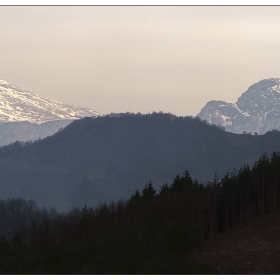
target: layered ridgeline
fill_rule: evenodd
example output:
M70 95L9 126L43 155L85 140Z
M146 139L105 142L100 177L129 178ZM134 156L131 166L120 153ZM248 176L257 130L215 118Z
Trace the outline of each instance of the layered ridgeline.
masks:
M54 135L33 143L21 144L17 142L0 149L0 187L1 199L12 198L34 199L39 206L55 207L59 210L70 210L73 206L96 205L101 202L128 198L138 187L139 191L151 180L155 188L159 189L165 182L169 184L177 174L182 174L187 168L192 177L202 183L213 179L216 172L219 178L235 168L238 170L244 163L253 164L265 151L269 154L275 151L280 151L280 132L274 131L264 135L234 134L222 130L215 126L210 126L198 118L184 117L177 117L173 115L153 113L148 115L134 114L119 114L76 120Z
M97 116L99 114L89 109L71 105L68 105L61 102L55 101L21 89L0 78L0 146L19 140L20 141L26 141L38 139L51 135L67 125L73 120L89 116Z
M235 133L254 133L263 134L274 129L280 130L280 78L273 78L269 79L265 79L249 87L247 91L242 94L235 104L222 101L211 100L202 109L198 115L201 119L206 121L211 124L215 124L223 127L228 131Z

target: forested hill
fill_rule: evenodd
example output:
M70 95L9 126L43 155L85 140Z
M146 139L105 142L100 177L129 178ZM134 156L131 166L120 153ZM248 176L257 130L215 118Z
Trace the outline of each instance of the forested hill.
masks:
M215 172L220 177L246 164L252 164L265 152L269 154L275 151L280 151L280 132L273 131L263 135L238 135L223 131L217 127L209 125L197 118L185 117L178 117L168 114L155 113L147 115L133 114L117 114L94 118L86 118L72 122L69 126L50 137L33 143L20 144L19 142L0 148L0 187L1 199L16 197L35 200L39 206L55 207L59 210L69 209L73 206L93 205L99 202L127 198L137 189L141 189L151 179L155 188L160 188L163 183L170 183L176 174L188 169L192 177L200 182L205 182L214 178Z

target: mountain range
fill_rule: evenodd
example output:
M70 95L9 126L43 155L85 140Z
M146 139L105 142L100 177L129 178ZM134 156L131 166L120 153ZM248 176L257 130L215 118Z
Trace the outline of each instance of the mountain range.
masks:
M201 119L206 121L211 124L215 124L222 127L227 131L235 133L253 133L263 134L274 129L280 130L280 78L271 78L269 79L265 79L258 82L249 87L247 91L240 96L235 104L222 101L213 100L208 102L202 109L198 115Z
M32 141L49 136L68 125L75 119L91 116L95 117L103 115L92 110L55 101L21 89L0 78L0 147L16 141ZM274 129L280 130L280 79L274 78L262 80L249 87L247 91L242 94L235 104L222 101L213 100L208 102L197 116L206 121L210 124L214 124L224 128L227 131L240 134L244 133L263 134Z
M202 183L212 180L217 172L218 177L224 176L228 172L234 172L234 168L237 170L245 164L252 164L265 152L269 154L275 151L280 151L280 132L274 131L263 135L235 134L224 131L214 125L209 125L198 118L186 117L179 117L169 114L154 113L145 115L139 114L115 114L97 117L89 117L74 121L63 129L51 136L31 143L23 143L17 142L0 148L0 191L2 199L19 197L34 200L39 206L54 207L61 211L74 207L95 206L102 202L128 198L138 189L140 190L151 180L155 188L159 189L165 183L170 184L176 174L182 174L187 168L193 178Z
M70 105L43 97L39 95L21 89L2 79L0 79L0 146L2 146L17 141L33 141L37 139L46 137L55 133L61 128L63 128L75 119L91 116L99 116L100 114L90 109L78 107L79 106Z

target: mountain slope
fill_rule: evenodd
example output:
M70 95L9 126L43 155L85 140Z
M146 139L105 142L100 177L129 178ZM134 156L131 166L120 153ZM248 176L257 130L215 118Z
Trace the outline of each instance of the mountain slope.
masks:
M228 131L235 133L241 133L246 132L263 134L268 131L275 129L280 129L280 78L272 78L270 79L265 79L249 87L247 91L243 93L235 104L229 103L222 101L211 101L206 104L198 115L203 120L205 120L211 124L215 124L223 127Z
M61 120L57 120L45 122L41 123L42 124L27 122L29 121L19 122L6 122L0 123L0 146L8 145L9 144L18 141L22 142L33 141L44 138L48 136L52 135L65 127L73 121L72 119L63 119Z
M17 122L26 121L40 123L48 121L67 119L77 119L88 116L95 116L99 115L98 113L89 109L76 106L72 105L68 105L61 102L55 101L21 89L2 79L0 79L0 122Z
M193 255L196 259L212 266L218 270L220 274L259 275L268 274L280 274L279 264L280 256L280 240L279 236L280 224L280 213L273 213L255 219L229 230L229 231L219 235L206 243L203 248L194 253Z
M210 126L200 120L189 117L178 117L168 114L155 114L150 115L132 114L109 115L95 118L86 118L74 121L61 131L40 141L23 145L16 143L0 148L0 186L1 198L18 197L35 200L39 206L55 207L60 210L65 210L74 206L95 205L100 202L127 198L137 189L142 189L150 179L158 190L165 182L170 183L177 174L182 174L187 168L192 177L200 182L212 180L216 171L219 177L223 176L228 172L232 172L234 168L238 169L246 163L252 164L265 152L280 151L280 132L271 132L264 135L237 135L223 131L214 126Z

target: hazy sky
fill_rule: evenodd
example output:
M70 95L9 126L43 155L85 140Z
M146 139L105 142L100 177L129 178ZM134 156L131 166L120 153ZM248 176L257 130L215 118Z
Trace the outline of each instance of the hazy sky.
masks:
M222 100L235 103L240 95L251 85L265 78L280 77L280 6L169 6L4 6L0 6L0 77L28 91L66 103L90 108L100 113L121 112L139 112L143 113L163 111L179 115L196 115L209 100Z

